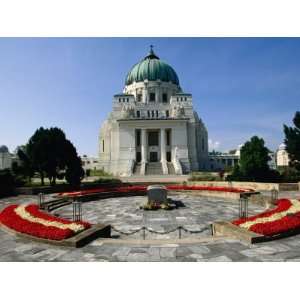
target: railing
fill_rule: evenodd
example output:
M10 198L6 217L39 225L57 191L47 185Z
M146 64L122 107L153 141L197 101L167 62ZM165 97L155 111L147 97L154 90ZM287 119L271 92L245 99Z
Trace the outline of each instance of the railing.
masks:
M174 151L174 156L172 160L173 165L175 170L175 174L178 175L182 175L183 173L181 164L178 158L177 151L178 153L178 148L176 147Z
M175 174L177 175L181 175L183 174L182 167L180 163L180 162L177 157L173 159L172 162L175 170Z
M156 231L150 228L144 226L132 231L126 232L116 228L117 227L111 226L111 228L112 230L122 235L130 236L139 232L142 232L143 240L147 239L146 238L146 232L150 232L148 233L163 235L172 233L176 231L178 231L178 238L181 239L182 237L182 231L192 234L199 234L209 230L211 231L211 235L213 235L213 226L211 225L209 226L207 226L199 230L190 230L182 226L179 226L175 228L168 231Z
M166 175L168 174L168 169L167 162L165 161L163 161L161 162L163 174Z

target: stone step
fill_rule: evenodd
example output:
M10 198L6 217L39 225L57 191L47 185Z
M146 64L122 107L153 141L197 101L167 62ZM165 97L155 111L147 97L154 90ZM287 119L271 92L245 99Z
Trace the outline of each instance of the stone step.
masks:
M161 163L159 162L150 162L152 163L147 163L146 168L146 175L159 175L163 174L162 169Z
M141 165L142 164L136 164L134 168L133 174L140 175Z
M173 163L167 163L168 169L168 174L175 175L175 169L173 165Z

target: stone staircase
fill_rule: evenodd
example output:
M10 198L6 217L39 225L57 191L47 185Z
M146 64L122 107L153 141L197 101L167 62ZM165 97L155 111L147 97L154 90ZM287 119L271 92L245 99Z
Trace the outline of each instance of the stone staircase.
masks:
M146 174L144 175L161 175L163 174L162 167L160 162L149 162L148 164L147 162L146 169Z
M175 173L175 169L173 165L173 163L169 162L167 164L168 170L168 174L173 175L177 174Z
M141 168L141 164L140 163L136 163L133 171L133 175L140 175Z

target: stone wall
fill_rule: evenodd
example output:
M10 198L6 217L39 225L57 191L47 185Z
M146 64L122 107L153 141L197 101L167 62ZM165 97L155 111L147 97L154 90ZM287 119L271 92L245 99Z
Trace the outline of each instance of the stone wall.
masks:
M186 195L187 193L201 196L217 198L225 199L233 201L238 201L240 198L240 193L225 192L215 191L196 190L194 191L185 190L183 191L175 191L169 190L168 193L168 195L170 195L182 192L184 192Z

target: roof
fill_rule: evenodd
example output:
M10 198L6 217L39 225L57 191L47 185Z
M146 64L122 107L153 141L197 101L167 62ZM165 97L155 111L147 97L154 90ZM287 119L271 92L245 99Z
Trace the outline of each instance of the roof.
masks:
M130 97L135 96L131 94L121 93L119 94L115 94L114 97Z
M175 71L171 66L164 62L156 55L151 47L149 54L143 59L138 63L134 65L127 75L125 84L128 85L132 84L134 82L142 82L145 80L151 81L155 81L160 80L164 82L171 82L174 84L179 86L179 80L177 75Z

